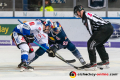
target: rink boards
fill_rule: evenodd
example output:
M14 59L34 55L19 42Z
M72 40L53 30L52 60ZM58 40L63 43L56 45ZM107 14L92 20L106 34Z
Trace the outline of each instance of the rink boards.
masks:
M10 36L12 32L12 31L17 24L21 24L18 21L19 18L22 21L32 21L36 19L51 19L53 21L59 21L61 24L64 30L68 37L73 43L73 45L74 43L76 47L86 47L87 45L87 41L90 37L90 36L86 28L83 24L81 19L79 19L72 17L44 17L46 18L40 17L16 17L18 18L14 17L16 18L12 17L8 18L9 17L3 18L0 17L0 21L1 19L0 24L0 45L9 45L13 46L14 44L11 39L11 36ZM112 35L117 37L111 39L110 38L106 44L105 42L105 46L108 47L115 47L119 48L120 46L120 24L119 26L120 22L120 18L114 17L111 18L107 17L109 18L104 17L103 19L110 21L113 24L117 24L118 26L116 27L115 25L114 31L114 35ZM35 46L35 44L31 44L34 46Z

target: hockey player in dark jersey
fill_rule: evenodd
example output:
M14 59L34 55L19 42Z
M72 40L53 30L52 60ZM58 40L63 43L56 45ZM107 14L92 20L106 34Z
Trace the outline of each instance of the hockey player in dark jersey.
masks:
M87 70L95 70L98 68L96 67L108 68L109 66L108 67L109 63L109 58L108 53L107 53L103 44L106 42L107 42L107 41L112 34L113 32L113 27L109 21L106 21L94 14L84 11L84 8L80 5L78 5L74 7L74 13L77 17L81 18L84 25L85 25L91 36L87 43L87 47L89 55L90 62L91 63L84 66L83 67ZM102 62L98 63L96 63L96 56L95 47L100 57Z
M53 25L49 25L51 26L51 29L48 35L49 39L49 41L50 49L51 49L55 52L63 48L67 48L70 52L71 51L74 56L79 60L82 65L85 65L86 63L83 58L79 51L78 50L72 42L71 44L71 42L66 35L64 31L59 22L54 22L52 23L50 20L50 24L51 24ZM36 60L37 58L45 53L44 49L43 52L42 50L39 54L39 51L36 55L35 53L35 58L34 56L33 60L30 61L30 63Z
M80 61L82 65L85 65L86 63L83 58L79 51L78 50L72 42L71 44L71 42L64 31L62 27L58 21L54 22L53 21L53 26L51 26L51 29L49 35L48 33L49 39L49 45L50 45L53 50L54 48L54 51L57 51L63 48L66 49L67 49Z

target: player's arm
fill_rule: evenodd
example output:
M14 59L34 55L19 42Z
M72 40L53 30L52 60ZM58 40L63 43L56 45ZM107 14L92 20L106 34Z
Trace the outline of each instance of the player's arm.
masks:
M28 43L33 43L33 42L35 39L33 34L29 34L31 35L26 35L25 38Z
M25 35L30 35L30 30L31 30L29 25L25 24L23 24L22 30L22 34Z
M32 34L30 34L30 30L31 30L29 23L28 25L29 21L28 23L24 24L23 23L22 32L25 38L28 43L33 43L34 39L34 35Z
M54 49L50 48L49 49L48 42L48 35L46 34L44 34L45 36L39 40L39 44L45 48L46 49L48 50L43 50L47 52L49 57L55 57L55 53Z
M88 31L89 31L90 35L94 34L92 32L92 27L90 21L91 20L92 20L94 14L90 13L87 13L85 14L87 18L86 18L84 26L85 25L86 26Z
M49 48L46 43L40 45L47 49L46 52L47 52L49 57L55 57L55 52L53 48Z
M56 44L55 40L51 40L49 37L48 40L49 45Z

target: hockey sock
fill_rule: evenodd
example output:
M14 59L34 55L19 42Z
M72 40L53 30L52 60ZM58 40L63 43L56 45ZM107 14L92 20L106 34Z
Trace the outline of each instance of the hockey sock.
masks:
M28 59L28 55L26 54L22 54L21 56L22 62L27 62Z
M73 55L77 58L80 59L82 56L78 50L79 49L74 49L76 50L72 51Z
M39 56L41 56L46 52L41 48L39 48L35 53L35 57L28 63L31 63L36 60Z

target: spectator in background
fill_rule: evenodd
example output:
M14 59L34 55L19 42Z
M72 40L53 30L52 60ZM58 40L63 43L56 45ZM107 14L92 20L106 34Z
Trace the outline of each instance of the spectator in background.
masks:
M50 0L45 0L45 11L54 11L53 6L52 8ZM43 5L40 9L40 11L43 11Z
M109 0L107 1L114 2L118 0L116 0Z
M28 0L28 10L31 11L39 11L42 5L42 0Z

